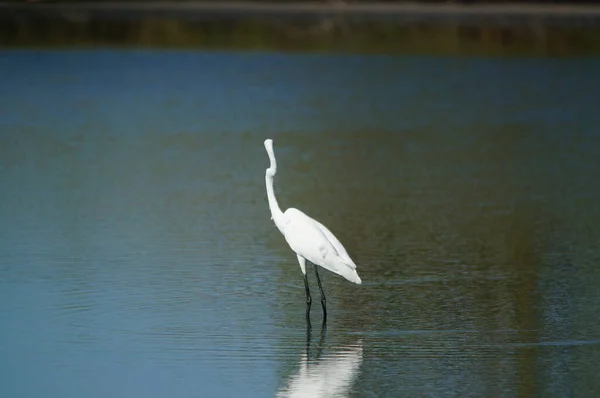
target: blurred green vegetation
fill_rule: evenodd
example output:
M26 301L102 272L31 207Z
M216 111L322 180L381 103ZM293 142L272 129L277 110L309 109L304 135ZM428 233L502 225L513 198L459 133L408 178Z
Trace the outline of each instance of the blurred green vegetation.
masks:
M83 47L106 46L264 50L406 54L509 55L544 55L559 56L600 54L600 18L596 16L528 16L512 17L505 15L466 18L454 15L437 15L433 17L414 15L372 15L324 13L281 14L237 13L208 13L197 10L146 10L142 8L130 10L70 10L67 6L39 11L35 6L14 8L6 7L0 16L0 47Z

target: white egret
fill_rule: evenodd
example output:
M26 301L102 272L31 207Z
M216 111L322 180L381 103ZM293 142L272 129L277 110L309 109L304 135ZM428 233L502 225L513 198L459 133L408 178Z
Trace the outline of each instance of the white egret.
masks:
M327 318L326 301L318 272L318 265L343 277L353 283L361 284L361 280L356 270L356 266L339 240L323 225L295 208L289 208L285 212L281 211L274 193L273 182L277 169L272 140L266 139L264 145L270 159L270 167L266 169L265 178L268 201L272 219L279 230L284 236L291 249L296 253L299 264L304 277L307 304L306 315L308 320L311 303L311 299L306 270L306 260L314 264L315 272L321 294L321 302L323 310L323 323Z

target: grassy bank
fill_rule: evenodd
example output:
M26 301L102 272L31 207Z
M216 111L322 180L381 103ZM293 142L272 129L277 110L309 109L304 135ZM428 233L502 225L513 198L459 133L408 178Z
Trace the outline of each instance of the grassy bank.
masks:
M154 7L120 5L115 8L105 4L87 7L62 5L4 7L0 21L0 45L4 47L83 47L106 46L229 49L272 49L288 51L356 52L399 54L449 54L510 55L517 54L562 56L600 54L600 16L591 13L547 11L533 14L530 9L516 15L514 9L508 8L508 13L487 11L478 13L476 8L454 8L432 7L404 9L339 12L338 8L271 10L228 8L196 8L193 3L178 7L156 2Z

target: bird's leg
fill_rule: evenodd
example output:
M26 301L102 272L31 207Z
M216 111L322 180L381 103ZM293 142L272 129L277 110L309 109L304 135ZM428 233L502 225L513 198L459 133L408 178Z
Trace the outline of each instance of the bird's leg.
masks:
M323 310L323 324L325 324L327 316L326 305L326 299L322 286L320 278L318 272L318 266L314 265L316 276L321 294L321 302Z
M309 289L308 280L306 270L306 261L304 257L297 255L297 258L302 272L304 277L304 281L306 296L306 313L307 327L310 328L310 318L309 320L311 304L312 301Z
M309 289L307 274L305 272L304 276L304 280L306 295L306 318L308 327L310 328L310 318L309 320L311 304L312 301Z

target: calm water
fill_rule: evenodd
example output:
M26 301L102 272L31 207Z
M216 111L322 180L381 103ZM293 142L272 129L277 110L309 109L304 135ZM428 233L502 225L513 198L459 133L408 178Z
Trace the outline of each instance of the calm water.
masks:
M445 396L599 397L600 329L600 115L598 105L600 59L498 59L141 51L31 51L0 51L0 367L0 397L191 397L350 396L354 397ZM321 272L329 307L327 330L321 330L318 291L311 266L309 277L313 293L313 331L307 336L302 276L297 261L270 219L264 187L264 170L269 165L262 141L273 137L279 165L275 189L282 207L296 206L330 227L353 256L364 284L358 287L327 271Z

